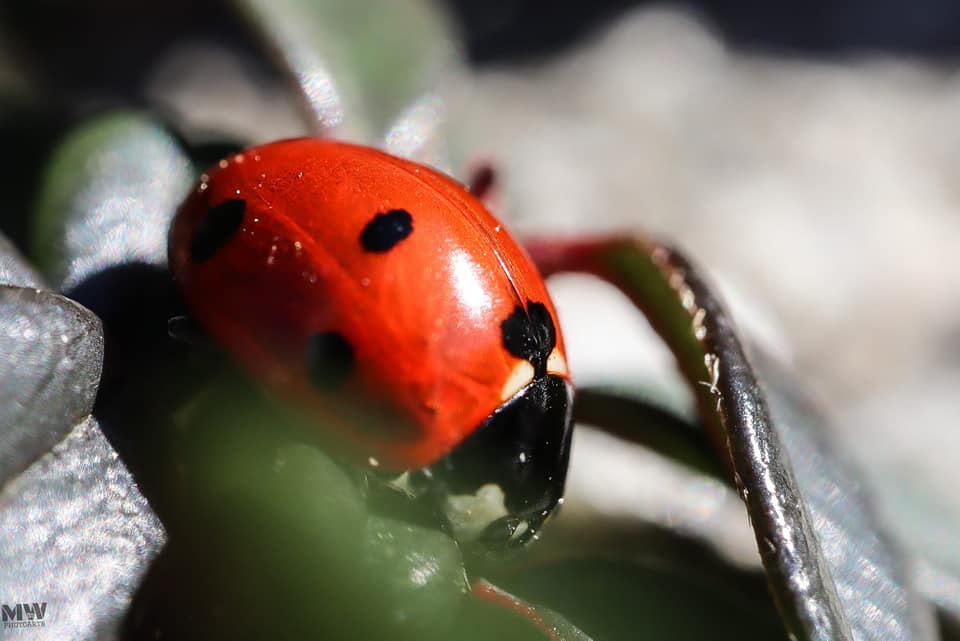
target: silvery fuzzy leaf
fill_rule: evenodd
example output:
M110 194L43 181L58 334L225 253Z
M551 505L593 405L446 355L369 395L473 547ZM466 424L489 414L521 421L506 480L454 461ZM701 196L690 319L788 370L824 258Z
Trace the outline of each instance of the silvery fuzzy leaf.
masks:
M809 508L813 526L855 639L859 641L898 639L937 639L932 606L922 598L909 561L891 537L859 472L836 448L829 438L826 419L799 391L787 372L757 353L752 361L758 366L755 371L763 382L773 425L792 464L799 492Z
M438 93L432 92L423 95L404 109L388 129L383 142L384 149L391 154L413 160L420 163L429 165L447 173L451 173L451 162L443 130L447 119L447 110L444 98Z
M12 243L0 233L0 285L8 285L22 287L43 288L42 278L27 262Z
M857 474L832 452L821 421L789 379L777 377L773 368L755 369L729 316L703 277L678 252L644 238L609 238L583 241L528 243L528 248L544 274L577 270L597 275L619 287L641 309L675 355L679 367L695 392L701 419L747 507L759 551L774 599L792 638L821 641L891 639L925 641L936 638L931 613L911 583L905 558L889 539Z
M411 104L420 94L433 88L438 78L456 58L449 30L443 17L431 3L424 0L236 0L236 5L258 31L266 44L300 89L307 114L308 130L315 134L334 134L370 143L405 106Z
M61 291L69 291L89 277L112 266L136 262L162 266L166 264L168 226L175 212L194 179L190 161L170 134L146 116L134 113L118 113L103 116L82 125L62 142L50 162L39 190L40 197L34 220L33 256L52 285Z
M142 575L164 542L165 533L124 466L92 417L86 419L49 453L20 474L0 491L0 582L4 604L43 604L43 627L0 631L34 639L104 640L117 638L119 627Z
M98 388L103 358L103 336L100 320L86 308L52 292L0 285L0 424L0 487L30 465L90 414Z
M960 441L958 434L947 428L956 415L960 369L947 363L942 367L922 370L897 386L897 394L881 390L844 416L846 425L868 424L877 429L878 438L890 440L897 434L905 433L886 447L887 455L878 460L869 456L869 452L885 450L873 444L860 451L860 459L883 512L892 516L891 524L898 539L918 558L917 581L920 590L939 607L941 617L949 617L960 630L960 525L960 515L953 506L951 491L955 470L950 463ZM949 360L952 353L947 349L944 356ZM903 422L905 415L910 417L910 423ZM860 446L860 440L854 440L854 447ZM899 449L898 455L891 447Z
M914 563L913 569L913 577L922 595L938 608L938 619L942 627L947 625L954 635L947 638L957 638L957 632L960 632L960 579L955 572L937 566L925 560L919 560Z

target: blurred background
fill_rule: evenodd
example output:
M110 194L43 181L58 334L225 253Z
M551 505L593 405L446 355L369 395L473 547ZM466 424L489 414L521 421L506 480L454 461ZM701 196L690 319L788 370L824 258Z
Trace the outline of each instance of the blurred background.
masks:
M945 0L729 2L651 3L626 1L451 0L438 5L456 35L443 44L457 62L434 75L452 148L441 164L460 177L477 162L492 162L500 179L499 212L521 236L643 230L670 240L711 274L748 337L796 370L798 386L808 389L832 418L839 444L865 471L894 530L908 547L959 571L960 497L954 490L960 465L960 272L953 264L960 252L960 63L960 4ZM212 0L146 3L7 0L0 4L0 82L13 108L5 110L0 175L12 193L8 211L25 211L43 159L70 122L119 104L140 104L163 112L189 142L256 142L304 133L301 119L277 70L255 52L247 24ZM755 544L734 495L717 484L691 480L675 467L636 450L622 466L605 466L624 448L584 431L571 478L571 493L589 507L583 518L636 509L673 527L711 529L714 541L745 564L755 563ZM688 393L644 321L611 291L585 279L563 278L552 283L569 346L571 365L580 383L634 382L679 411L690 412ZM23 217L7 215L4 230L23 245L27 236Z

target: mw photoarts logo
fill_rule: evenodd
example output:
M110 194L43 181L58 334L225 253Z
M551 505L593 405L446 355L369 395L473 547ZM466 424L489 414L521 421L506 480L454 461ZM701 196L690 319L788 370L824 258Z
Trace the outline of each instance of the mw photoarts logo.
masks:
M27 628L44 627L47 610L47 602L31 603L0 604L0 624L2 624L2 628Z

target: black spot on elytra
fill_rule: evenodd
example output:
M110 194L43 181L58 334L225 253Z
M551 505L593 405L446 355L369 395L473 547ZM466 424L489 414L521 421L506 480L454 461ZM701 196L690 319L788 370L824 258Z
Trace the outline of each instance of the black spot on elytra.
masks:
M342 384L350 375L354 366L354 354L352 346L340 333L333 331L315 333L309 338L306 353L306 364L311 383L320 390L331 390Z
M243 223L246 204L243 199L228 199L211 208L196 226L190 246L190 255L192 260L197 263L201 263L210 259L237 231Z
M387 252L411 234L413 230L411 214L404 209L397 209L377 214L364 228L359 238L361 245L365 251L379 253Z
M514 356L528 360L533 365L536 379L546 375L546 361L556 345L556 332L553 320L545 305L541 303L529 301L526 310L518 304L511 315L501 323L502 340L505 347Z

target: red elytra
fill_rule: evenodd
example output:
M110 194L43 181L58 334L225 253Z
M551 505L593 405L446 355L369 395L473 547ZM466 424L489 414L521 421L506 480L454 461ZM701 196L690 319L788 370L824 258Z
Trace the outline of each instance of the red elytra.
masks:
M563 344L552 303L538 271L522 248L464 186L432 169L365 147L324 139L296 139L267 144L235 155L208 171L176 215L170 237L170 265L193 315L233 357L277 392L290 396L318 414L328 441L347 457L395 470L419 468L435 462L465 439L541 369L568 380ZM532 304L546 311L556 342L548 357L526 359L505 343L505 324L520 308L527 316Z

